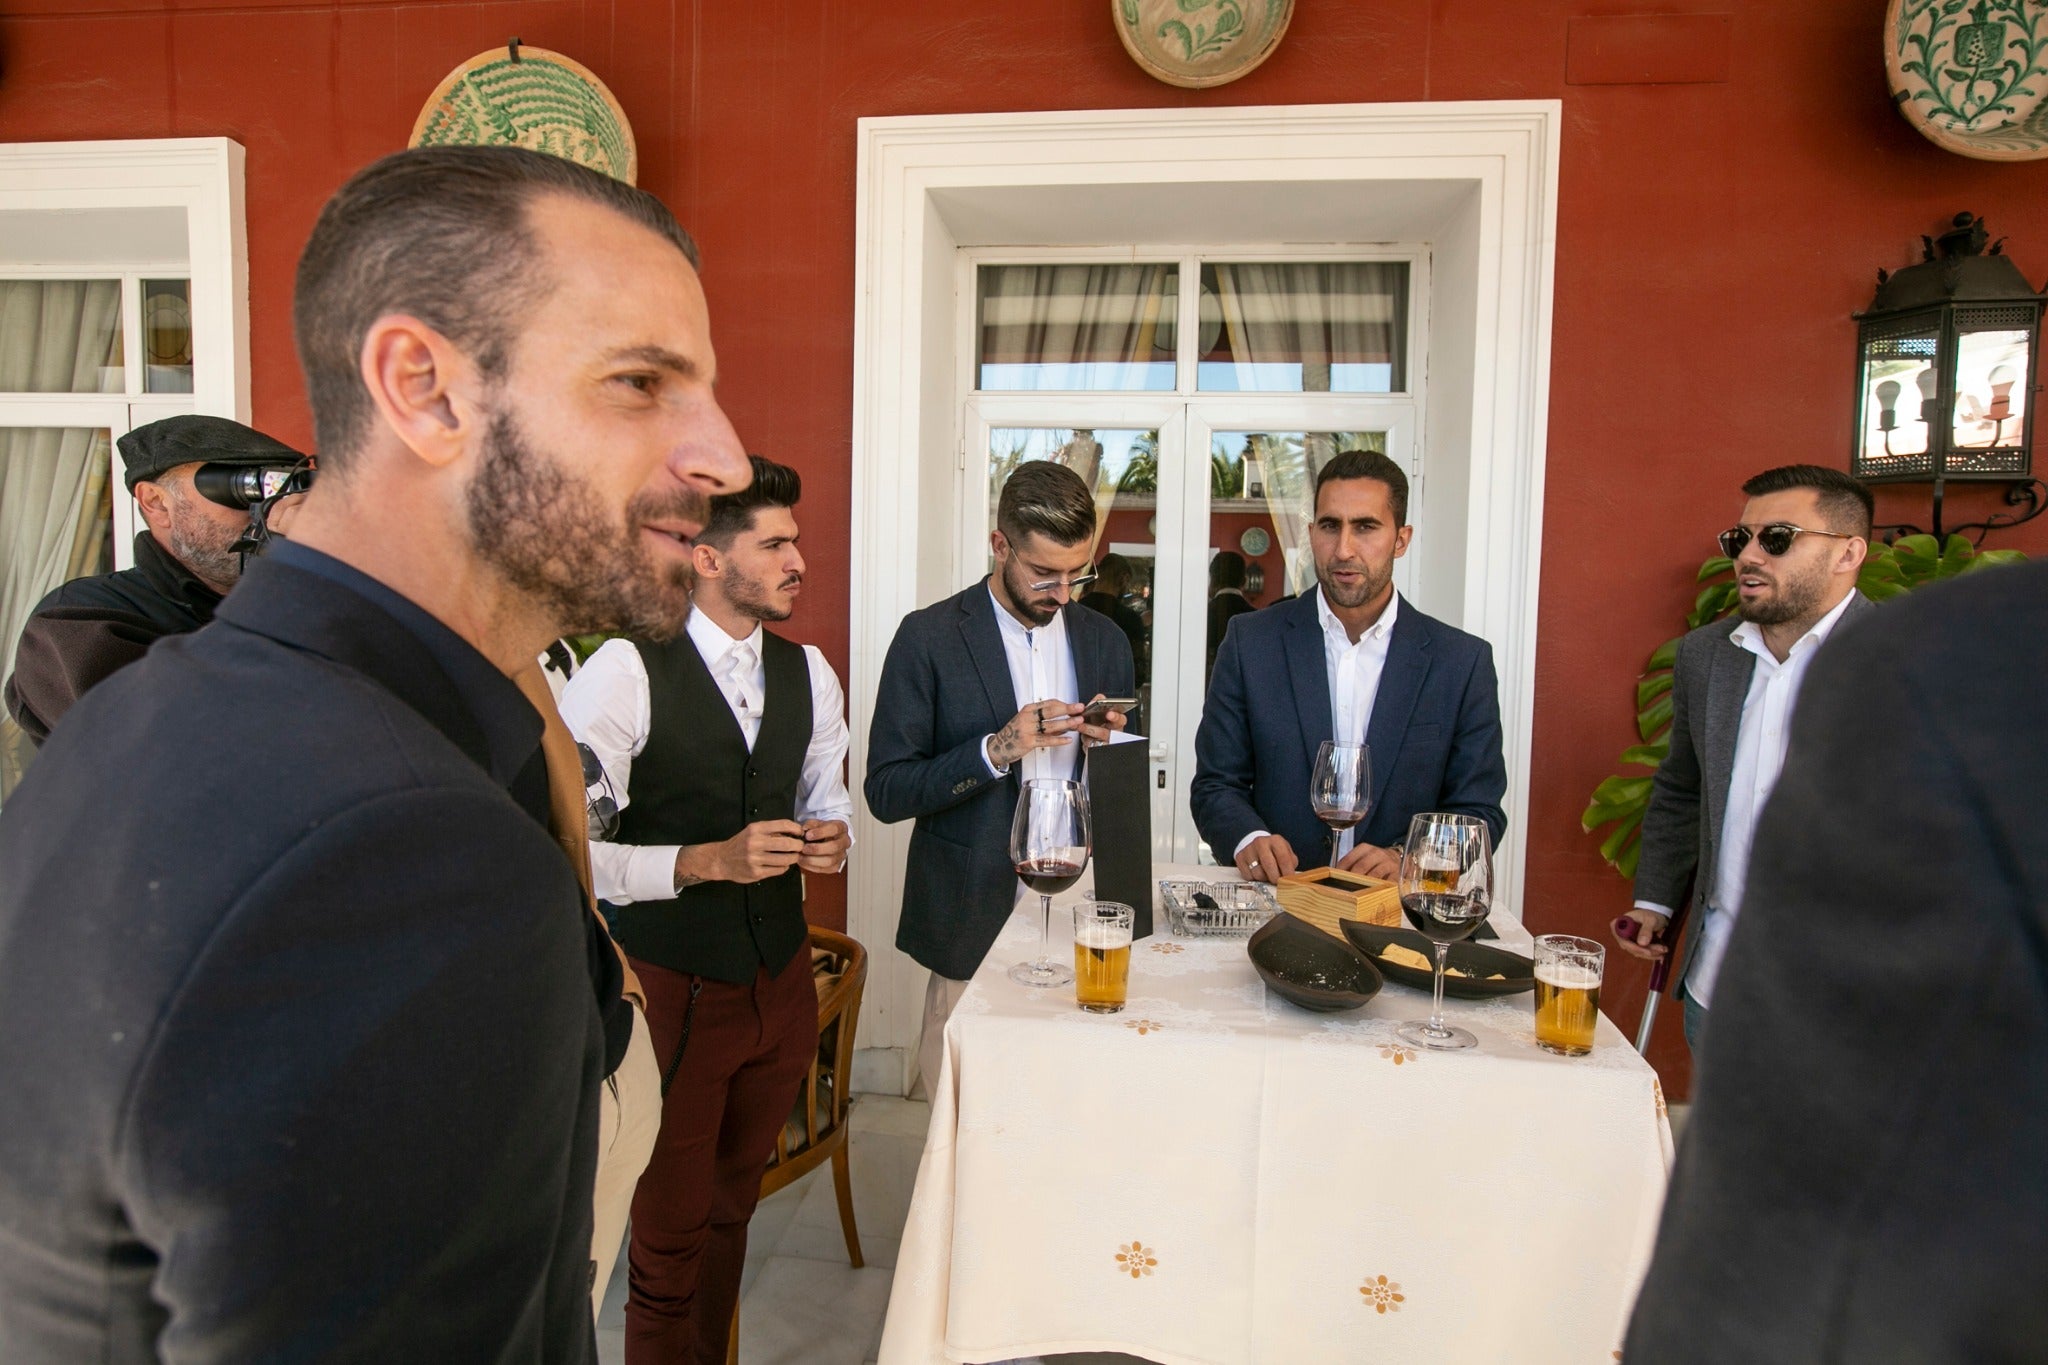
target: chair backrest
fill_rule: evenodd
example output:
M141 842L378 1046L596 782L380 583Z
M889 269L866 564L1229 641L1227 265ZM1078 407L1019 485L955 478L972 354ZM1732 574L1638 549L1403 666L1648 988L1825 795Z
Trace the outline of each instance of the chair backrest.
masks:
M858 1019L868 966L868 952L858 941L834 931L811 926L809 937L819 1001L819 1043L795 1111L779 1136L768 1179L775 1184L778 1172L790 1180L817 1163L799 1160L840 1133L846 1121Z

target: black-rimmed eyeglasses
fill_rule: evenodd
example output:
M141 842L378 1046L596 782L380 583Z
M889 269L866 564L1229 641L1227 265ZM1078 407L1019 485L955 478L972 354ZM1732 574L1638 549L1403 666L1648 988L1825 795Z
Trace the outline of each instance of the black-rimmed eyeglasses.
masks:
M1766 554L1775 558L1787 553L1799 535L1810 534L1833 538L1856 538L1847 534L1802 527L1787 523L1770 523L1752 532L1747 526L1738 526L1720 533L1717 539L1724 554L1731 560L1737 558L1754 538Z

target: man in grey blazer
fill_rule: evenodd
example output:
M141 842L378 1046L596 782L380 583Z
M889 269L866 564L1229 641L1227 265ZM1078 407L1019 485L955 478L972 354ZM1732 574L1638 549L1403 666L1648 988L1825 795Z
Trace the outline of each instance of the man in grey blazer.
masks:
M1681 642L1675 661L1670 751L1657 772L1643 824L1630 933L1617 937L1623 951L1654 961L1672 950L1663 933L1690 890L1698 921L1681 985L1687 1042L1696 1043L1742 899L1751 847L1761 813L1785 763L1792 712L1811 660L1841 623L1873 607L1855 588L1872 529L1873 499L1867 488L1846 473L1818 466L1794 465L1764 471L1742 485L1748 500L1739 525L1720 534L1721 549L1733 560L1739 591L1737 615L1693 630Z
M1112 714L1105 725L1083 724L1084 698L1134 696L1135 672L1130 644L1114 622L1075 601L1095 576L1088 571L1097 515L1093 495L1078 475L1053 461L1031 461L1017 467L1002 489L991 544L997 570L975 586L905 617L886 657L871 727L864 791L871 810L885 824L914 818L896 946L930 970L918 1068L928 1093L935 1081L943 1024L1011 913L1018 885L1007 842L1021 779L1080 777L1077 739L1103 743L1126 719Z

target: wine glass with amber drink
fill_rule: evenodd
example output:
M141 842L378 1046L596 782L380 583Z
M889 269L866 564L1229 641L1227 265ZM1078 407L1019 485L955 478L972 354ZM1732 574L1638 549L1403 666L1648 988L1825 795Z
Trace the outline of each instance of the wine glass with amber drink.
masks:
M1405 1023L1396 1030L1403 1039L1419 1047L1447 1050L1473 1047L1477 1040L1470 1031L1445 1024L1442 1016L1444 979L1450 945L1471 935L1485 921L1492 902L1492 855L1490 833L1483 820L1466 814L1424 813L1413 816L1401 858L1397 881L1404 913L1410 924L1432 942L1435 952L1432 1013L1428 1020Z
M1067 984L1074 980L1073 969L1053 957L1050 936L1050 896L1068 890L1081 877L1090 855L1090 822L1087 792L1076 780L1034 779L1024 782L1013 819L1010 847L1013 869L1028 888L1040 895L1043 920L1041 951L1036 960L1017 963L1009 970L1010 979L1024 985L1043 988Z

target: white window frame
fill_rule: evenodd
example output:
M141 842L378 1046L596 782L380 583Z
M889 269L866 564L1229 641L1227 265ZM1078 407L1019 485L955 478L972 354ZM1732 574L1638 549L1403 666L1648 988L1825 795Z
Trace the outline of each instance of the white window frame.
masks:
M198 412L249 422L251 416L247 246L244 210L244 149L230 138L199 138L0 144L0 212L175 208L184 210L188 236L186 261L9 261L5 278L122 279L127 394L13 395L0 398L0 425L107 426L117 437L136 426L177 413ZM142 278L186 278L190 280L195 382L190 394L143 394L143 354L138 293ZM118 567L131 566L136 516L132 498L114 498L114 556ZM117 455L110 473L110 487L123 487ZM98 416L88 423L68 419L89 410Z

